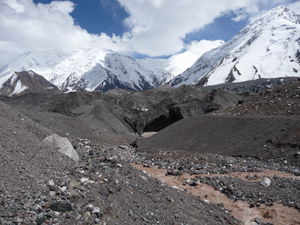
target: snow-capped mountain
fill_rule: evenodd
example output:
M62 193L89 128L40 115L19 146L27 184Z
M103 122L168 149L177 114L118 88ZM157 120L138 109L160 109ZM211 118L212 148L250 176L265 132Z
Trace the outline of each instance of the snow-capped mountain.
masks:
M168 63L167 71L168 71L172 74L178 75L184 72L186 69L191 67L197 60L200 57L205 53L220 46L224 44L224 41L222 40L211 41L207 40L202 40L198 42L196 41L195 41L190 44L187 50L181 53L172 56L168 59L169 65Z
M204 52L216 47L223 43L222 41L202 41L199 43L195 43L184 52L176 55L168 59L161 59L153 58L137 59L124 55L98 49L80 49L68 52L59 50L43 51L32 51L24 53L8 64L0 69L0 87L11 77L14 72L27 71L32 70L41 75L46 79L64 91L74 91L84 89L89 91L100 90L106 91L115 88L123 88L137 90L146 90L158 86L167 82L174 78L178 73L187 68Z
M49 82L43 77L37 74L32 71L24 71L22 72L15 72L10 76L8 80L4 82L0 89L0 95L5 96L12 96L30 92L39 93L56 93L60 92L58 88L56 86Z
M206 53L195 62L193 66L170 81L169 84L173 86L178 86L186 84L212 85L229 82L239 82L263 78L270 78L290 76L300 76L300 16L291 10L283 6L279 6L252 20L249 25L242 30L229 42L221 46Z
M98 49L82 49L71 52L64 52L55 50L51 51L42 51L28 52L21 55L17 59L0 69L0 85L7 81L15 71L23 71L32 70L39 74L43 75L46 79L65 91L75 91L79 89L85 89L90 91L97 90L106 90L114 88L124 88L136 90L142 90L151 88L163 83L163 82L172 78L171 74L165 70L166 65L166 60L160 59L135 59L131 57ZM155 66L153 61L151 60L155 60Z

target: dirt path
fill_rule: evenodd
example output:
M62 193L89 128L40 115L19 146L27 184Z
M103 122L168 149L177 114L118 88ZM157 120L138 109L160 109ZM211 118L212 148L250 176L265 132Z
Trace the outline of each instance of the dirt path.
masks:
M133 167L146 173L152 177L157 179L164 183L180 190L185 191L193 195L200 197L203 201L208 202L223 204L225 208L232 216L241 221L246 225L252 225L254 220L257 219L265 223L271 223L275 225L300 225L300 213L296 209L284 206L281 204L275 204L271 206L262 205L259 207L250 208L248 203L245 201L235 201L230 199L223 194L212 187L206 184L201 183L196 186L183 185L183 182L187 179L195 178L195 175L184 174L178 177L172 176L166 176L166 170L155 168L157 167L147 168L143 167L142 165L132 164ZM228 174L213 174L199 175L202 176L208 176L212 177L217 176L228 176L243 179L249 181L248 177L255 176L256 180L265 176L275 176L287 178L293 178L300 179L293 175L278 171L268 170L263 170L260 172L244 172L239 172Z

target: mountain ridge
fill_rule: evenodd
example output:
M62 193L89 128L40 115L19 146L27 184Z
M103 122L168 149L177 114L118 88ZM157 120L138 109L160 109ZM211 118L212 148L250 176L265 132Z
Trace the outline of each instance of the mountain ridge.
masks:
M3 83L2 87L0 89L0 95L8 96L12 96L19 95L30 92L37 93L50 93L57 94L61 91L57 87L48 81L42 76L37 74L31 70L30 71L14 72L12 76L11 75L7 81Z
M228 42L218 41L202 41L191 44L186 51L173 56L168 59L160 59L150 58L138 59L115 52L98 49L79 49L68 52L59 50L43 51L32 51L22 54L13 61L0 69L0 88L11 77L14 72L27 71L34 71L66 93L79 90L96 91L106 91L116 88L120 88L138 91L147 90L162 85L168 85L177 87L183 85L216 85L224 83L232 83L265 78L290 77L300 77L300 15L283 6L279 6L251 20L249 24ZM196 59L196 54L200 56L193 65L180 74L176 74Z
M164 59L148 58L138 59L125 55L110 51L106 51L99 49L78 49L69 52L55 49L48 51L29 51L22 54L14 60L0 69L0 87L14 72L27 71L33 71L44 76L44 78L51 82L65 92L76 91L84 89L88 91L100 90L105 91L115 88L122 88L141 91L146 90L161 85L170 80L175 76L174 72L182 70L185 65L174 65L176 60L184 58L190 59L195 56L193 51L198 50L199 54L209 49L213 48L222 44L222 41L201 41L198 45L192 46L191 52L188 50L183 53L179 53L177 58ZM204 50L199 51L197 48L207 45Z
M183 84L188 84L213 85L230 82L239 82L264 78L270 78L290 76L300 76L299 50L300 42L300 23L300 16L291 10L283 6L279 6L267 12L260 16L255 18L231 40L223 45L204 54L195 62L195 64L169 82L170 86L179 86Z

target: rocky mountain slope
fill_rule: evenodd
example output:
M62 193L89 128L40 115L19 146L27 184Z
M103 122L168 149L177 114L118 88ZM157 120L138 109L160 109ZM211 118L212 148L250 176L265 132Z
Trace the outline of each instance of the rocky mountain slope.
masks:
M221 46L206 53L198 59L194 65L183 73L173 79L169 84L173 86L178 86L185 84L212 85L231 82L239 82L263 78L267 78L300 76L300 15L283 6L279 6L252 20L250 24L242 30L229 42Z
M244 103L239 105L220 110L218 112L214 112L214 114L223 115L246 116L256 115L267 116L281 116L300 117L300 80L296 81L282 85L276 86L263 91L259 92L259 94L251 95L247 98L244 99Z
M272 224L276 225L289 224L297 224L299 220L299 164L299 117L291 117L288 112L283 116L262 117L259 110L265 111L260 107L249 117L236 117L231 110L225 111L227 116L193 116L207 113L210 105L214 105L213 109L236 104L236 96L224 90L215 91L204 87L195 87L183 86L179 88L162 87L142 92L116 89L105 92L77 92L52 95L30 93L20 96L2 97L0 103L0 171L0 224L105 224L109 225L122 224L212 224ZM263 96L264 103L282 99L289 104L293 101L297 106L298 84L297 82L273 88L270 95L262 93L252 93L250 98ZM164 128L157 125L169 125L170 118L186 118L169 126L150 138L142 138L132 133L134 125L144 131L147 124L149 131ZM79 157L77 163L63 153L59 143L62 138L72 151L76 151ZM249 108L245 98L245 102L231 108ZM274 104L272 112L281 111L281 105Z
M5 96L10 96L19 95L31 92L32 93L41 93L56 94L60 92L60 91L56 86L49 82L43 77L37 74L32 71L25 71L21 72L15 72L7 81L3 83L0 89L0 95Z
M199 88L184 86L177 88L173 88L166 86L156 88L142 92L137 92L120 89L111 90L105 93L101 92L91 92L81 91L54 95L28 94L13 98L3 98L3 100L15 106L29 109L29 111L36 110L36 119L41 114L47 113L51 118L52 116L48 114L54 114L68 116L78 119L99 133L101 137L110 137L117 139L128 137L133 137L133 133L141 134L148 132L158 131L179 120L193 116L206 114L213 111L238 104L240 97L227 91L219 90L206 91Z
M289 162L299 164L298 158L296 156L300 146L300 122L299 118L300 106L300 83L298 79L293 82L279 85L256 92L248 93L239 104L212 112L207 116L192 117L183 119L160 131L154 136L147 139L140 140L138 144L140 148L145 150L162 149L195 151L205 153L215 153L220 154L239 155L243 151L243 155L268 158L273 156L276 161L285 159ZM236 89L238 84L243 86L243 83L236 83ZM223 88L227 88L225 84Z
M73 132L67 137L78 153L80 158L77 163L59 152L54 146L43 145L43 140L53 134L53 130L46 128L30 119L12 107L0 102L0 153L1 159L0 170L0 224L64 224L68 225L75 224L142 224L147 223L156 224L158 220L161 224L176 223L195 224L199 223L216 225L227 224L238 224L238 222L221 207L215 204L207 204L183 192L178 193L176 189L163 185L158 181L131 167L127 154L131 154L129 150L111 146L102 146L96 142L77 137ZM206 214L204 216L198 213L199 209ZM93 136L93 130L85 133ZM76 122L76 129L80 128ZM48 116L43 119L48 120Z

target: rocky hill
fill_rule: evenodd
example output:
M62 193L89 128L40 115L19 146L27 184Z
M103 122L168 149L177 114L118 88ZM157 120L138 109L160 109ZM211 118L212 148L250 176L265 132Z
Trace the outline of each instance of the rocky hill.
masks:
M25 71L21 72L16 72L10 77L9 77L7 81L3 83L1 88L0 89L0 95L4 96L8 96L21 95L27 93L39 93L56 94L60 93L60 90L54 85L45 79L43 76L39 75L32 71Z

